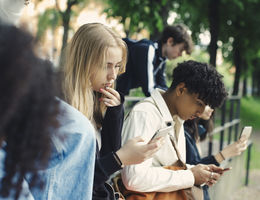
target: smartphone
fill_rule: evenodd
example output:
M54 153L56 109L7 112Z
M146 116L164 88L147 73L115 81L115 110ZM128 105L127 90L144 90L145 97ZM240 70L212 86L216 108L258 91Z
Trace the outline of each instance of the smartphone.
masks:
M242 131L240 137L240 138L244 136L246 136L247 140L250 136L252 131L252 126L245 126Z
M156 132L150 140L149 142L150 142L155 139L161 137L166 137L170 131L171 130L174 128L172 126L168 126L163 128L162 128L156 131Z
M223 171L227 171L232 169L232 167L226 167L228 168L224 168Z

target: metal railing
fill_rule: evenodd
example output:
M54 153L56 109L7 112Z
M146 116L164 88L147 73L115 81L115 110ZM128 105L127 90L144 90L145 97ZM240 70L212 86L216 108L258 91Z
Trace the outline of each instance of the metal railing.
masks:
M216 111L220 111L220 114L215 118L219 117L219 119L215 119L214 121L220 120L220 124L216 126L212 132L209 137L209 149L208 154L212 156L213 142L213 136L218 134L220 135L219 140L219 151L223 150L223 146L225 141L225 134L229 134L227 136L227 144L229 144L232 142L237 140L239 136L240 115L240 105L241 97L239 96L231 96L224 102L221 108ZM246 165L246 174L245 185L248 185L249 179L250 161L250 157L252 145L252 141L249 141L247 152Z

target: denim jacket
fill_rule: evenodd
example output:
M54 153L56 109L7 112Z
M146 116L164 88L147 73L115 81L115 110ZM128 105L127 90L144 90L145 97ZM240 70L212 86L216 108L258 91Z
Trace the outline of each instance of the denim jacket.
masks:
M35 199L40 200L91 200L92 196L94 169L96 142L94 133L94 129L89 120L80 112L63 101L60 101L60 105L62 113L58 118L59 119L60 127L57 131L58 138L53 138L53 147L49 163L47 168L40 171L39 173L45 184L43 189L35 188L31 188L31 192ZM28 177L28 182L31 182Z
M34 199L31 194L29 190L29 189L28 185L26 181L23 181L22 190L18 200L34 200ZM3 177L4 175L4 162L6 154L4 150L5 149L1 148L0 151L0 182ZM0 196L0 200L7 200L14 199L15 192L14 191L10 191L10 195L9 196L5 198ZM2 147L4 146L6 144L2 145ZM1 181L0 183L1 185Z

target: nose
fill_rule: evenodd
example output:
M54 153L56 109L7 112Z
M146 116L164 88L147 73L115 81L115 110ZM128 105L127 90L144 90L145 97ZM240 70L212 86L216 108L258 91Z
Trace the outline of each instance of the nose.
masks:
M116 71L115 67L111 67L111 69L109 69L107 77L108 77L108 80L115 80L117 76L117 69Z

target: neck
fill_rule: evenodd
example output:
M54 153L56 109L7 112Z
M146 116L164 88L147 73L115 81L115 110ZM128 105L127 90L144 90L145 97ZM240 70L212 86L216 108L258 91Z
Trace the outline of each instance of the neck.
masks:
M162 96L163 96L164 100L165 101L170 112L172 116L177 114L175 103L176 96L174 92L175 91L171 91L167 90Z
M164 42L164 45L162 42L161 45L161 54L164 59L166 57L165 53L166 49L165 51L166 46Z

